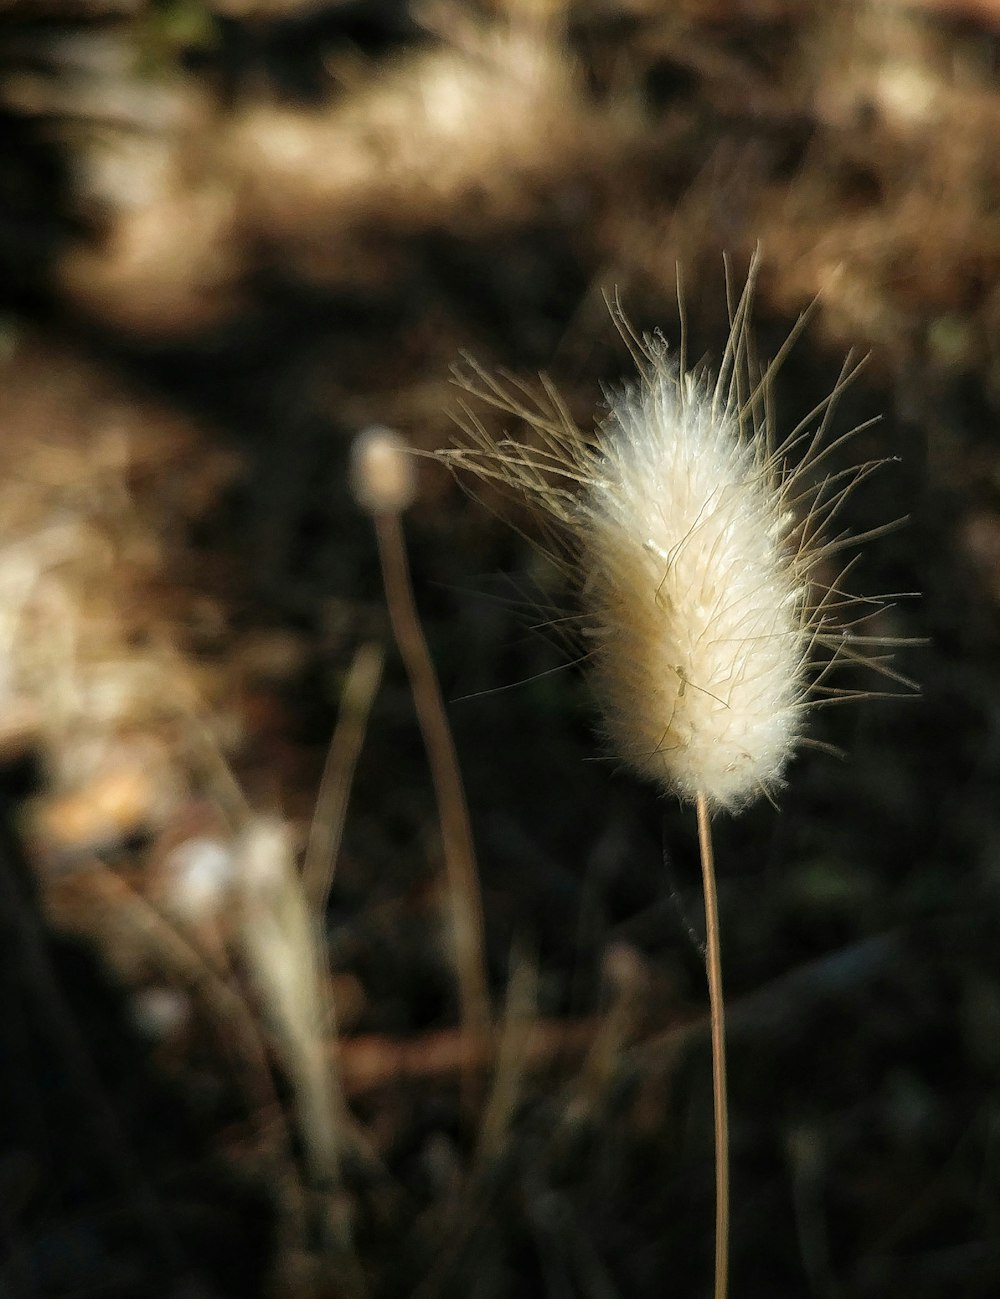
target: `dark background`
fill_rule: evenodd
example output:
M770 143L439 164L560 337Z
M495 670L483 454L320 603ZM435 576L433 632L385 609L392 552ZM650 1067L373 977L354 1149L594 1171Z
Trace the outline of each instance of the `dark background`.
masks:
M694 818L621 772L603 749L585 679L545 621L573 596L518 530L533 531L515 504L471 498L427 460L406 529L418 598L455 734L479 854L492 988L499 1009L517 972L535 972L529 1011L554 1044L516 1098L500 1149L477 1156L483 1099L460 1101L454 981L443 931L436 805L405 679L388 637L374 539L346 486L349 440L370 422L391 423L423 450L452 441L450 368L462 352L528 380L546 370L584 426L631 365L602 300L617 288L634 323L678 341L677 268L682 266L691 358L717 363L727 334L723 253L741 276L758 243L757 346L771 356L813 298L816 313L777 380L777 422L788 428L829 393L849 348L871 357L837 411L835 432L881 415L844 454L892 460L851 498L843 523L858 533L905 515L900 527L868 544L850 578L859 594L913 593L879 616L881 634L927 640L896 658L921 695L817 712L811 733L844 754L803 750L778 801L715 825L730 1033L734 1297L991 1297L1000 1291L997 1138L1000 1055L998 606L1000 602L1000 162L1000 10L989 4L799 4L793 0L480 4L242 0L0 4L0 531L0 601L14 610L24 548L61 519L119 510L102 494L124 438L124 486L146 549L108 527L113 564L102 584L122 623L108 660L166 636L192 674L250 805L307 827L351 654L372 637L387 643L386 674L367 727L325 928L342 1029L344 1081L356 1125L339 1187L308 1188L308 1238L289 1244L262 1116L187 984L176 1020L151 1020L149 989L171 989L108 880L151 897L162 828L141 810L100 835L69 821L62 734L47 721L30 635L9 633L5 688L0 1049L0 1295L654 1296L709 1293L712 1240L711 1090ZM129 726L173 754L150 706ZM375 1051L377 1082L361 1084L352 1042ZM184 814L211 823L204 790ZM277 1106L293 1111L276 1062Z

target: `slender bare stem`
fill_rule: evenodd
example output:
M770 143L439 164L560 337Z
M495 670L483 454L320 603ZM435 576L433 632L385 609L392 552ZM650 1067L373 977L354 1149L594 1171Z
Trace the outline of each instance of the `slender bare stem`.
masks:
M489 1046L491 1021L486 974L484 924L473 840L458 762L437 679L415 605L399 513L386 511L376 513L374 519L390 619L409 680L432 774L441 825L442 847L449 888L459 994L463 1023L484 1048Z
M303 887L318 923L322 923L335 872L354 773L366 732L370 712L381 678L384 654L380 645L366 642L356 653L341 695L338 718L328 752L309 835L302 875Z
M700 793L696 800L699 845L703 882L707 940L706 961L710 1000L716 1183L715 1274L714 1299L726 1299L728 1291L729 1238L729 1150L724 1011L718 906L710 821L707 799Z

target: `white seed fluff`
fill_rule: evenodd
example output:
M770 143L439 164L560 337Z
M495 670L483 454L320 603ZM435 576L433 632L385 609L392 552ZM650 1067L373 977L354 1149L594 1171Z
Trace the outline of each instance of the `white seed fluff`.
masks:
M846 494L874 465L816 476L814 470L838 442L824 445L827 422L840 393L853 376L849 361L833 391L813 412L820 426L810 433L805 422L775 446L768 393L782 355L761 373L752 360L748 321L756 261L746 289L732 311L730 336L717 381L683 368L657 339L637 339L619 314L618 325L639 367L639 381L611 398L609 416L589 435L577 428L551 384L540 398L515 379L494 378L472 361L458 379L467 393L530 427L527 439L495 438L466 404L461 421L468 443L443 454L453 466L499 482L537 508L554 555L571 575L579 594L583 642L613 748L632 768L683 798L704 797L711 806L735 809L780 786L808 707L846 692L818 684L837 661L867 658L876 669L895 677L835 613L852 607L837 579L825 581L826 562L846 541L826 534Z
M804 693L803 673L810 637L804 610L807 592L788 541L790 518L764 444L742 438L733 412L713 410L712 394L694 376L680 376L661 361L648 384L616 401L603 430L595 474L579 500L580 571L583 576L583 601L592 640L595 678L614 748L633 768L686 798L703 794L714 804L731 808L778 784L799 731Z

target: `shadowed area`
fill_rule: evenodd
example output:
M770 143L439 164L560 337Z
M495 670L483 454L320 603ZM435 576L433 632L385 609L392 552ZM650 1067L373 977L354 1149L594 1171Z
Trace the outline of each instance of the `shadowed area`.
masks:
M695 816L627 776L603 740L574 626L574 595L525 504L422 457L404 531L415 596L448 714L470 812L496 1031L485 1037L464 1017L455 964L461 918L413 696L390 630L374 533L349 490L351 440L378 423L426 452L454 442L461 357L534 387L544 371L576 424L588 429L635 369L606 306L617 294L633 325L678 346L680 265L689 363L718 368L728 332L723 253L741 275L760 245L754 338L766 362L815 299L814 315L774 380L774 418L780 434L824 402L850 349L870 357L832 417L830 439L881 415L824 463L828 473L887 459L847 500L833 528L860 534L905 515L904 524L863 546L845 584L858 594L901 593L873 611L870 634L918 640L893 660L921 696L819 709L778 799L714 824L730 1046L734 1297L993 1299L1000 1286L997 1155L1000 552L998 156L1000 8L968 3L605 0L348 0L29 0L0 6L0 1005L0 1292L18 1299L72 1296L645 1297L708 1293L712 1268L712 1103ZM489 437L527 435L514 416L476 408ZM843 684L879 692L881 681L859 668Z

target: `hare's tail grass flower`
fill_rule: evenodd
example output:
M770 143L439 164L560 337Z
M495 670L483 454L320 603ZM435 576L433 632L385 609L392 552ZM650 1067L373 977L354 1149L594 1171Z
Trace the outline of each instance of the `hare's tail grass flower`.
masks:
M578 428L552 384L543 378L540 394L511 376L495 378L471 360L457 377L466 394L527 426L524 440L493 436L466 400L460 420L466 444L441 454L452 466L504 485L536 508L546 548L561 562L577 588L583 641L613 747L636 771L697 806L705 894L713 1046L717 1165L717 1297L726 1293L728 1189L722 992L709 818L713 809L735 810L780 788L810 707L859 693L829 684L840 664L863 660L893 678L878 649L885 641L860 634L859 626L882 602L855 601L843 591L850 563L838 572L835 557L846 546L871 538L837 534L835 526L846 496L880 461L839 472L827 467L845 439L827 436L838 398L860 368L849 357L832 392L781 442L775 437L771 393L775 373L806 322L803 316L773 363L758 367L748 325L758 259L753 260L743 294L729 293L730 334L717 379L686 367L683 333L679 358L669 353L663 339L635 336L616 303L611 312L638 368L638 379L610 396L608 414L591 433Z
M541 394L511 376L494 377L470 360L458 375L461 388L528 427L526 440L494 436L465 401L460 418L465 444L439 453L451 465L507 487L536 510L544 548L567 572L578 592L580 633L613 747L633 768L688 801L704 794L711 807L735 810L782 787L786 765L804 735L807 711L835 699L873 694L831 685L837 667L860 662L906 686L881 655L893 642L863 635L863 624L885 607L885 601L850 597L843 588L854 561L837 568L836 555L893 527L893 523L856 537L834 531L845 497L884 460L827 472L830 457L867 423L831 441L827 431L840 396L863 364L848 359L832 392L780 443L775 439L770 392L775 374L806 320L801 320L774 362L758 373L749 337L749 309L757 263L731 313L731 331L718 379L685 368L658 338L636 338L616 306L612 311L638 365L638 381L609 396L609 412L591 433L579 429L552 385L543 377Z

